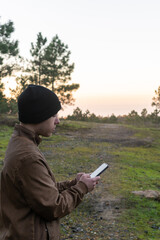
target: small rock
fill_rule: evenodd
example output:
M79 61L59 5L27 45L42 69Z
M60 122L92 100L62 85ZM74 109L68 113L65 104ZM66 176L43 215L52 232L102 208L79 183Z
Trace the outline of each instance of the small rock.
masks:
M156 200L160 201L160 192L159 191L151 190L146 190L144 191L133 191L132 193L136 195L142 196L147 198Z

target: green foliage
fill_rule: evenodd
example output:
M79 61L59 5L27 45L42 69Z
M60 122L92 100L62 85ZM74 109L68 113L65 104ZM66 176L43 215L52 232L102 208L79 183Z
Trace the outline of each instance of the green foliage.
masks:
M116 123L117 122L117 118L113 113L109 118L108 123Z
M8 112L9 108L8 110L8 105L7 100L4 95L3 93L3 89L4 87L2 83L0 85L0 114L3 113L4 113Z
M53 38L49 44L47 44L47 38L42 37L42 33L38 33L37 40L36 44L31 43L31 48L30 52L32 57L28 67L25 72L25 76L22 75L21 78L25 79L26 83L29 84L31 83L45 86L49 88L57 94L63 106L65 104L72 105L74 101L73 95L73 91L77 90L79 88L79 84L74 84L76 83L68 84L71 79L71 74L74 69L74 63L70 64L69 62L71 53L68 49L68 46L61 41L57 35ZM20 85L22 84L18 77Z
M17 100L13 98L9 98L11 99L8 99L8 104L9 114L16 114L18 112L17 101Z
M147 116L147 109L145 107L141 112L141 117L145 120Z
M0 125L0 169L1 169L3 162L5 154L6 149L10 138L11 134L13 130L13 129L14 128L10 127L4 125Z
M12 114L1 113L0 116L0 130L2 125L4 128L4 125L10 127L14 127L16 123L20 122L18 120L17 114L11 115Z
M10 102L8 99L7 100L3 93L4 89L4 85L1 82L2 78L8 76L6 75L11 75L12 71L16 68L14 67L18 65L15 64L15 58L18 54L19 50L18 49L18 43L17 39L16 41L11 40L11 36L14 31L14 25L12 21L8 21L7 23L3 24L0 23L0 113L14 112L13 109L13 103L12 99Z
M59 38L57 34L51 41L45 50L45 60L47 61L46 65L46 69L48 77L48 84L52 86L52 90L54 90L55 86L54 85L55 81L59 81L62 83L68 82L71 78L70 76L73 71L74 68L74 64L69 64L70 54L72 53L68 50L68 46L63 43L62 42Z
M158 112L156 108L151 114L149 114L147 113L147 109L143 109L141 112L141 115L140 115L134 110L133 110L127 115L123 116L119 116L117 117L113 114L110 116L104 117L100 116L96 116L94 113L90 113L90 112L88 109L83 113L81 109L78 106L75 110L74 108L72 115L68 115L66 119L70 120L83 121L95 122L104 123L121 123L135 125L140 125L138 126L146 125L144 126L154 125L159 126L160 121L160 117L158 116Z
M66 131L70 130L74 131L78 131L80 129L86 129L90 128L88 125L88 123L83 121L76 121L68 120L64 119L66 120L61 120L60 123L60 125L57 125L58 131L60 126L61 132L62 130ZM92 126L92 124L89 125Z
M157 111L159 109L160 111L160 87L159 85L158 90L155 90L155 96L151 99L153 100L152 105L152 106L156 107Z
M69 104L73 103L74 99L73 100L72 92L73 90L77 90L79 88L79 84L68 84L68 83L71 79L71 73L73 72L74 68L74 64L69 64L70 56L71 52L68 50L68 46L63 43L59 38L57 34L51 41L45 50L44 57L45 61L44 70L43 72L46 77L45 77L43 82L45 85L50 87L59 97L60 101L64 104Z
M66 119L70 120L83 121L95 122L110 123L116 123L118 119L117 118L113 113L110 117L104 117L104 118L100 116L96 116L94 113L90 113L90 112L91 111L87 110L83 113L81 109L78 106L77 108L73 110L73 114L72 115L68 115Z
M154 112L152 112L149 116L148 114L148 119L149 119L154 123L160 123L160 117L158 115L160 111L157 109L155 109Z
M128 114L127 119L128 122L136 123L140 120L140 116L138 114L135 110L133 110Z
M43 74L44 60L45 62L44 54L47 40L46 36L45 38L43 38L42 33L38 33L37 37L37 41L35 45L32 42L31 44L31 48L30 52L33 59L32 61L31 59L31 65L29 70L27 71L32 72L32 76L31 74L30 78L31 83L38 85L38 84L40 85L42 84L41 80L42 81Z
M14 25L12 21L8 21L7 23L3 24L0 23L0 76L1 78L11 74L15 66L15 65L13 62L9 64L8 65L8 60L12 57L13 57L17 56L19 51L18 48L18 40L14 41L10 39L11 37L11 35L14 31Z

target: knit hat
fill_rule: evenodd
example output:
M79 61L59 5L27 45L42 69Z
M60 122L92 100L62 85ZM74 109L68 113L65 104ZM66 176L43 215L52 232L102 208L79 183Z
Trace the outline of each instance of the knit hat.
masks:
M49 118L54 115L61 109L61 105L59 100L56 94L50 90L42 86L38 85L33 85L31 84L24 90L18 98L18 108L19 120L23 123L39 123Z

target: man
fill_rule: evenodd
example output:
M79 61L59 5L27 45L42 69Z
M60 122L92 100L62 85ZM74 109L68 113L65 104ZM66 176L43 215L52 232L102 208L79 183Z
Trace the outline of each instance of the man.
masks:
M57 183L53 174L38 146L41 140L39 135L47 137L51 136L59 122L57 113L62 108L58 98L55 93L44 87L35 85L29 85L19 97L18 100L18 110L20 123L15 126L14 132L9 142L5 157L4 164L1 174L0 210L1 219L0 236L0 240L60 240L59 223L60 218L70 213L82 200L85 194L93 190L95 185L98 183L99 177L90 178L90 174L78 173L74 180Z

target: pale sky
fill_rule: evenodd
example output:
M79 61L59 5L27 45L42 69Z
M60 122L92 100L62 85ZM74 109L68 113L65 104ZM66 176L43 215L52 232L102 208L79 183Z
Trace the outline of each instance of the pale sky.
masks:
M151 106L152 98L160 83L160 1L156 0L44 0L30 0L26 1L20 0L6 0L1 2L0 8L1 24L11 19L14 23L15 27L14 39L19 40L20 52L22 56L29 58L29 53L31 42L35 43L38 32L42 32L42 35L48 38L48 41L57 34L64 43L68 45L71 52L71 62L75 62L75 69L72 75L72 81L80 84L80 88L74 95L76 99L75 106L66 108L62 115L70 114L78 106L84 111L88 109L98 115L107 116L112 114L119 115L127 114L133 109L140 113L143 108L147 108L148 112L155 110Z

